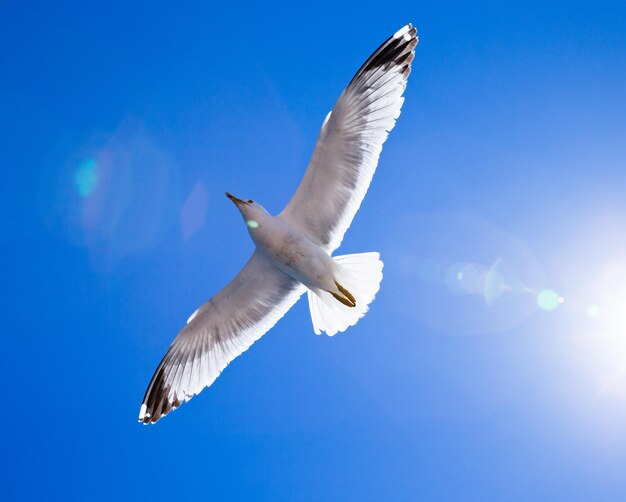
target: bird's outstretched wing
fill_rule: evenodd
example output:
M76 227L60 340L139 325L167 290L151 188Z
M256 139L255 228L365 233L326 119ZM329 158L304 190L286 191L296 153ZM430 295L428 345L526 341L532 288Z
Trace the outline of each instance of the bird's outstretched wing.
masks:
M139 421L145 423L155 422L214 382L224 368L276 324L301 296L306 288L275 267L265 256L256 250L246 265L228 285L196 311L174 341L159 365L147 389L139 415Z
M406 84L418 39L416 29L409 24L398 31L375 51L359 70L340 96L333 109L324 122L311 160L305 175L293 197L280 215L314 241L330 252L338 248L366 193L377 165L382 146L400 114Z

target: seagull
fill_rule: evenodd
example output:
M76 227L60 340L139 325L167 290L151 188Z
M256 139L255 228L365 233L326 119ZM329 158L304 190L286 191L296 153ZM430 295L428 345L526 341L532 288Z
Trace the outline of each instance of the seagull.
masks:
M278 322L306 291L314 332L331 336L344 331L364 316L380 287L383 265L378 252L331 256L341 243L370 185L383 145L400 114L404 100L403 96L418 40L416 28L408 23L385 41L365 62L342 93L323 123L310 163L300 184L290 201L280 214L272 216L257 202L225 194L239 210L256 247L248 262L230 283L193 313L159 364L145 393L138 420L145 424L154 423L213 383L228 364L247 349Z

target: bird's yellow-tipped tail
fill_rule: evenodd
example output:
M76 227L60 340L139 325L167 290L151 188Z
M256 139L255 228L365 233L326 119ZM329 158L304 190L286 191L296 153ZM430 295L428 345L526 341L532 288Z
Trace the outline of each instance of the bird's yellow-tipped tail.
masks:
M308 290L308 300L315 334L321 334L322 331L331 336L339 332L345 331L348 327L357 323L360 318L364 316L380 287L383 265L378 252L370 252L333 257L337 265L336 280L337 292L317 291Z

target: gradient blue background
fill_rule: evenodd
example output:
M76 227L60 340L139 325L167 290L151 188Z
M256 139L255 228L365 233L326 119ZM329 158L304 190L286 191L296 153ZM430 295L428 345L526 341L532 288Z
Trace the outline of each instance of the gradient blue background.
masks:
M626 22L625 2L317 2L307 5L250 4L87 2L64 5L6 1L0 3L0 139L3 305L0 499L7 500L252 500L625 500L626 494ZM302 300L272 331L226 369L215 385L153 427L135 422L143 394L156 365L190 313L238 272L253 248L240 218L223 191L260 201L271 213L281 210L302 176L323 118L360 64L382 41L410 20L421 34L401 118L384 149L373 184L339 252L382 251L386 278L369 314L352 329L333 338L313 335L306 302ZM495 265L508 289L488 304L479 279ZM542 311L536 299L546 287L564 301Z

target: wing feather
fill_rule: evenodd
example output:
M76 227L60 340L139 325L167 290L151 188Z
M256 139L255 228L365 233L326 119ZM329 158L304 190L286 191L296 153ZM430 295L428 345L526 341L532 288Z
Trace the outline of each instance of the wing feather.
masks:
M312 158L303 179L291 200L280 215L329 252L334 251L340 244L363 200L375 171L382 146L400 114L404 98L402 97L410 71L418 39L416 30L409 23L383 43L368 59L354 76L323 123Z
M197 310L173 342L157 368L144 397L139 416L139 422L154 423L213 383L226 366L276 324L306 290L301 284L279 270L263 255L255 251L246 265L226 287Z

